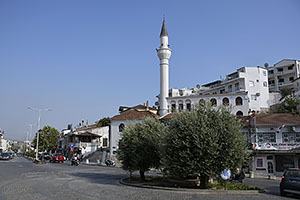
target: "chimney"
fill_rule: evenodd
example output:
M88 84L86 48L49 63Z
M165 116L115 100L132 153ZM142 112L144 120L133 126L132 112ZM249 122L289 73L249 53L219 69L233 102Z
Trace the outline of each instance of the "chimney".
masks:
M146 110L149 110L149 102L147 100L146 104L147 108L146 106Z

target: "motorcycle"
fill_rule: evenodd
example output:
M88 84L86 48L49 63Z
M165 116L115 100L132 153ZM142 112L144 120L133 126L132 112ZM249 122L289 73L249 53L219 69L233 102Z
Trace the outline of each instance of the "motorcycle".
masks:
M115 164L115 161L111 160L106 160L105 162L106 166L113 166L114 168Z
M73 157L71 161L71 165L79 166L77 165L79 165L79 161L77 157Z

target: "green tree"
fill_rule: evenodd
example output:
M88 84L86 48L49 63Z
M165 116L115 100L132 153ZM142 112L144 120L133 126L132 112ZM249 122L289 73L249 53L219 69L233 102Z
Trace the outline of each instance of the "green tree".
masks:
M246 138L242 135L240 122L231 114L229 108L221 107L216 109L206 104L201 104L194 111L180 113L178 116L170 120L169 126L169 130L165 136L162 148L163 150L164 164L169 169L170 174L180 178L184 178L190 176L200 175L200 188L207 188L209 176L219 178L221 172L228 168L235 171L237 167L241 167L246 158Z
M275 112L276 113L284 113L299 114L298 107L300 103L300 100L290 95L289 96L285 96L284 101L281 103L279 105Z
M136 123L127 127L124 129L122 138L119 142L119 148L117 152L117 158L121 161L123 169L128 171L131 173L134 171L139 170L141 180L145 180L145 172L149 170L149 168L156 168L160 166L160 142L161 136L165 131L165 126L157 120L151 118L147 118L141 122Z
M45 147L44 145L45 150L49 151L56 147L57 145L59 133L56 129L50 126L44 126L40 135L39 133L39 151L42 151L43 147L43 140L45 140ZM37 133L36 136L35 136L32 144L35 149L36 145Z
M96 122L96 126L98 127L109 126L110 124L110 118L109 117L105 117L101 119Z

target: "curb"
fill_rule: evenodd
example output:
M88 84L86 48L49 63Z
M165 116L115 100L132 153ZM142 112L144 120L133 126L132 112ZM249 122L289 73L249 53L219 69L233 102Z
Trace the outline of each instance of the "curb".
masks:
M120 179L119 182L120 184L133 187L149 189L165 190L170 191L185 192L199 194L254 194L265 193L265 190L218 190L200 189L193 189L175 188L170 187L152 186L140 184L137 184L127 183L122 180L124 179Z

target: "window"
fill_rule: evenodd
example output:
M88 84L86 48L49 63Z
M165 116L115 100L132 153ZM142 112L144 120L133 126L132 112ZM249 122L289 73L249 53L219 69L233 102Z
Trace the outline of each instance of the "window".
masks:
M293 133L284 132L283 134L282 132L282 139L283 143L295 143L295 142L299 143L300 141L300 134L299 132Z
M232 85L229 85L228 88L228 92L232 92Z
M223 98L222 102L224 106L228 106L229 104L229 100L226 96L225 98Z
M254 87L254 81L249 81L249 85L250 87Z
M124 130L125 126L122 122L119 126L119 132L122 132Z
M284 82L284 78L279 78L278 82L280 83Z
M210 101L212 106L215 106L213 107L217 106L217 100L214 98L213 97Z
M263 83L264 88L265 87L267 87L267 82L265 80Z
M237 83L235 83L235 89L237 92L240 88L239 87L239 82Z
M186 110L191 111L191 101L190 100L186 100Z
M294 79L294 77L289 77L289 81L293 81Z
M179 112L183 111L183 102L181 101L177 102L179 103Z
M283 70L283 68L278 68L278 72L282 72Z
M174 103L175 104L171 104L171 111L172 113L176 112L176 104Z
M288 65L288 70L292 70L293 69L293 65L289 66Z
M274 74L274 71L273 70L269 70L269 74Z
M225 93L225 89L221 89L223 90L220 90L220 94L224 94Z
M263 166L263 159L257 159L257 168L262 168Z
M263 71L263 75L266 76L266 71Z
M243 112L242 111L238 111L236 114L237 117L242 117L243 116Z
M199 102L200 105L204 105L205 104L205 100L204 99L200 99Z
M103 147L107 147L108 143L108 138L103 138Z
M255 100L257 100L257 96L255 95L251 95L251 100L257 101Z
M241 97L237 97L235 101L237 106L242 105L243 105L243 101Z
M275 143L276 141L276 136L274 132L270 132L268 133L258 133L257 135L259 144L260 143Z

